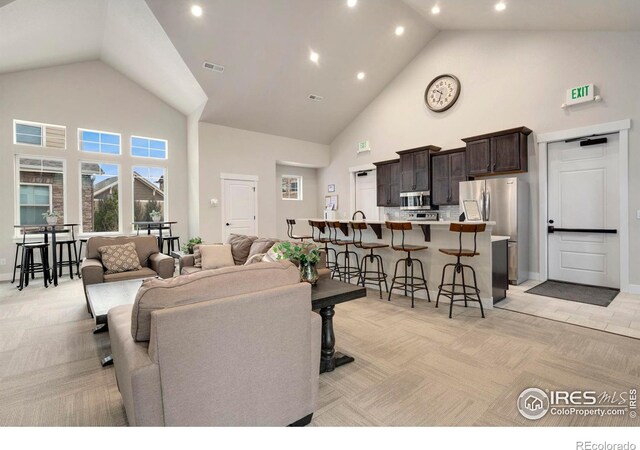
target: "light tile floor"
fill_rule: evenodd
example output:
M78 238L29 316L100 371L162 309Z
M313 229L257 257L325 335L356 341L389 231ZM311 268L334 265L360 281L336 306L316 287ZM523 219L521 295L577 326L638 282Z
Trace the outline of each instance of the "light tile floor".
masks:
M539 281L530 280L518 286L510 286L506 299L498 303L495 307L590 328L640 339L640 295L621 293L616 297L608 307L603 307L525 293L525 291L539 284Z

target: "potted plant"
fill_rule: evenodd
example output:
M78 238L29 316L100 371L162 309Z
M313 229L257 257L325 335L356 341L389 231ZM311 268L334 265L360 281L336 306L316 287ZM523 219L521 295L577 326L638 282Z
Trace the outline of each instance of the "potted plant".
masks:
M307 282L314 285L318 282L318 274L316 266L320 259L320 252L314 243L300 243L300 244L283 241L277 244L274 248L276 252L276 259L283 260L297 261L299 265L301 282Z
M204 243L200 237L195 237L190 239L187 243L182 246L182 251L188 254L193 254L194 252L194 246L197 245Z
M162 214L161 212L156 210L152 210L149 214L153 222L160 222L162 218Z
M48 225L56 225L60 216L60 214L53 210L49 210L44 213L42 213L42 216L46 221Z

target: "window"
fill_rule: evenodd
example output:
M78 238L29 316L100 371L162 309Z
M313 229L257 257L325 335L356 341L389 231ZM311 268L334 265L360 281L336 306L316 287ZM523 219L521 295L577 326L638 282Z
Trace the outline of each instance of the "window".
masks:
M282 175L281 181L282 191L282 200L302 200L302 176Z
M162 159L167 159L167 141L165 140L146 138L143 137L131 136L131 152L132 156L144 157Z
M161 213L161 220L166 220L165 214L166 208L164 195L165 191L166 175L165 168L137 166L133 166L133 181L134 221L151 221L151 211L157 211Z
M97 232L119 232L119 166L115 164L109 164L93 162L81 162L80 166L81 178L81 197L82 231L86 233Z
M79 129L79 149L82 151L87 152L119 155L121 152L121 139L120 134L89 130Z
M17 163L19 175L17 193L20 225L35 225L44 223L43 213L50 210L64 216L65 207L64 202L64 161L60 160L26 156L17 156Z
M14 144L28 145L60 149L66 149L66 127L63 126L49 125L39 123L14 120Z

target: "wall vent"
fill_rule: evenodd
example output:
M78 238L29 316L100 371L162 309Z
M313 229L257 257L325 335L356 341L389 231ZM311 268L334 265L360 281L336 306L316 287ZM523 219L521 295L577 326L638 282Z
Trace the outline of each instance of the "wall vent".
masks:
M225 69L225 67L219 64L214 63L205 61L203 64L203 68L219 73L223 73Z
M312 94L307 97L311 100L316 101L321 101L325 98L323 97L318 95Z

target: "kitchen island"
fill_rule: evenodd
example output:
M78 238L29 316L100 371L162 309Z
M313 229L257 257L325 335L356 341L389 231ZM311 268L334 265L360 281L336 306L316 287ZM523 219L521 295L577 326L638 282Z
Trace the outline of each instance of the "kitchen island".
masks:
M405 244L412 245L425 245L430 247L425 251L412 252L412 257L422 261L432 301L435 305L438 290L438 286L441 282L443 266L448 263L455 263L455 258L441 253L438 249L459 249L459 234L449 231L450 224L458 222L440 221L407 221L412 224L413 230L405 232ZM477 251L479 255L472 258L462 258L462 263L472 266L476 272L478 286L484 309L493 309L492 244L492 229L496 222L486 222L486 231L477 235ZM367 223L368 227L362 234L363 242L383 243L391 245L391 230L386 229L384 221L376 220L355 220ZM390 286L394 268L397 260L406 256L403 252L394 251L390 247L375 250L382 258L388 282ZM345 240L352 240L354 235L349 220L338 220L341 224L341 232L338 232L338 239ZM473 249L473 234L463 234L463 248ZM323 221L325 219L316 219L302 218L296 220L300 229L310 220ZM349 249L355 251L360 259L369 252L350 246ZM426 299L426 291L416 291L416 298ZM396 246L401 243L401 232L396 232ZM326 228L321 236L328 237L328 229ZM448 303L448 299L442 297L440 302ZM451 283L450 279L445 278L445 283ZM345 248L335 247L338 252ZM356 279L352 279L352 283L356 283ZM475 306L470 302L469 307Z

